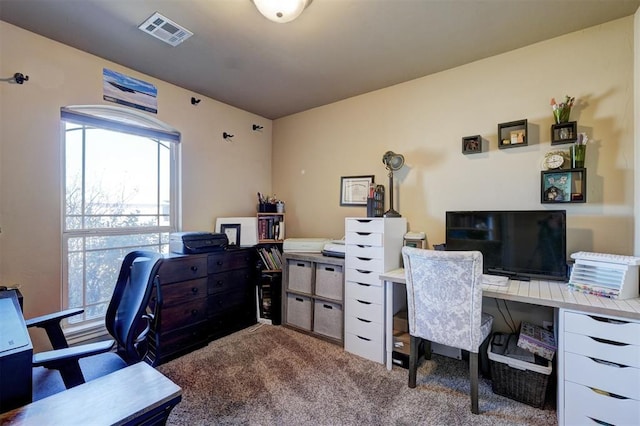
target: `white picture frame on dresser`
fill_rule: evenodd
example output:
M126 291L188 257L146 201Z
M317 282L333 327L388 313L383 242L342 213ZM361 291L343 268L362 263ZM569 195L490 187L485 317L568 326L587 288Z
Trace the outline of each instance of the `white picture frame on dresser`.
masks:
M345 218L345 331L344 340L345 350L370 360L383 364L385 360L385 305L384 288L379 278L380 274L399 267L401 263L401 250L407 227L406 218Z

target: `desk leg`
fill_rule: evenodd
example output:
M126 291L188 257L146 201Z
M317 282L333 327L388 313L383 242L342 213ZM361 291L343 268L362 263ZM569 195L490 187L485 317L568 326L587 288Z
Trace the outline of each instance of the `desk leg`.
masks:
M393 292L394 282L385 280L384 283L385 297L384 326L385 334L384 336L386 356L385 359L386 369L391 370L392 368L393 337L393 319L394 311L393 307L394 303Z

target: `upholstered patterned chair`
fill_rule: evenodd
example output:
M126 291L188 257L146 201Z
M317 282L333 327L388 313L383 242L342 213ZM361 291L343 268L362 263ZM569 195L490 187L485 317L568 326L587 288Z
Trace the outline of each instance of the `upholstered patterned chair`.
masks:
M493 321L493 316L482 313L482 289L481 285L483 266L482 254L478 251L438 251L404 247L402 249L406 279L410 341L409 388L415 388L418 359L418 351L423 339L425 343L425 358L430 359L431 342L461 349L469 352L471 391L471 411L475 414L479 414L478 401L478 355L479 347L490 334Z

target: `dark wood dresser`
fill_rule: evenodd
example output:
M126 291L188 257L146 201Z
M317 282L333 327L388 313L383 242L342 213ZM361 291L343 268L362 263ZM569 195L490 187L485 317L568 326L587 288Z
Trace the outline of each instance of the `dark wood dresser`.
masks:
M157 365L206 345L210 341L250 326L256 323L256 307L255 250L251 248L241 248L205 254L184 255L170 254L163 260L159 270L160 292L161 303L156 294L152 298L151 307L156 316L148 339L149 347L148 362Z

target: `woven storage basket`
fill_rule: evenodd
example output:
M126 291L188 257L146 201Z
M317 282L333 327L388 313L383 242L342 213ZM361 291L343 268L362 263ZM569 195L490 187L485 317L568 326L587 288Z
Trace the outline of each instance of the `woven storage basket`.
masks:
M492 345L489 345L488 354L491 366L492 385L492 389L494 393L519 401L537 408L543 408L545 403L546 392L550 374L552 369L551 362L544 360L548 363L546 366L534 364L500 355L492 352Z

